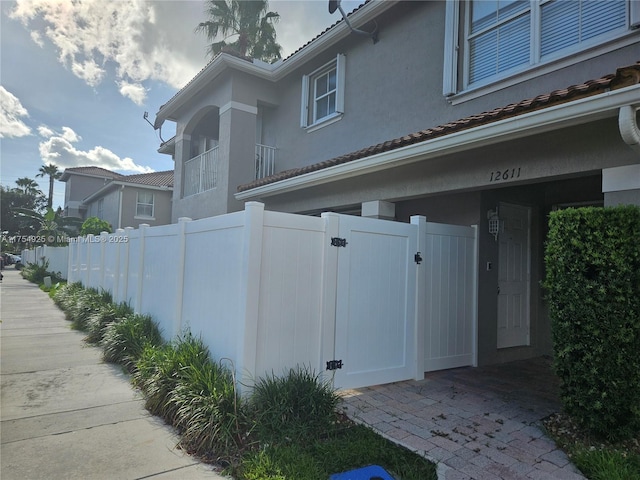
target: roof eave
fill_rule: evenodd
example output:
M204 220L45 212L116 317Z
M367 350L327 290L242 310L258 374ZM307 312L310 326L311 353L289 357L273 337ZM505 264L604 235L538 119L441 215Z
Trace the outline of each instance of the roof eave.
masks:
M619 108L629 105L637 105L640 97L640 85L631 86L565 103L468 129L403 147L312 172L296 176L236 193L235 198L242 201L272 196L392 168L449 154L468 150L566 127L577 125L604 118L617 116Z

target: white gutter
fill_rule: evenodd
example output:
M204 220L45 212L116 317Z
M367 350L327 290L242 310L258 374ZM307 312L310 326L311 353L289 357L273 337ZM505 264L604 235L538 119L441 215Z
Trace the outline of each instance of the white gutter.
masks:
M259 61L255 63L227 54L223 53L205 67L171 99L158 110L153 126L158 129L166 119L172 120L171 115L175 113L178 108L205 87L227 68L232 68L272 82L276 82L299 67L305 62L314 58L322 51L350 35L351 31L348 25L343 20L292 55L287 60L272 64ZM356 28L364 25L396 4L399 0L374 0L349 16L349 21Z
M618 121L620 133L624 141L633 149L640 154L640 130L637 119L637 112L640 108L635 105L627 105L621 107L619 111Z
M258 187L234 194L237 200L246 200L275 195L297 190L430 159L453 153L507 141L604 118L615 117L618 109L640 102L640 85L635 85L543 109L472 128L444 136L323 169Z

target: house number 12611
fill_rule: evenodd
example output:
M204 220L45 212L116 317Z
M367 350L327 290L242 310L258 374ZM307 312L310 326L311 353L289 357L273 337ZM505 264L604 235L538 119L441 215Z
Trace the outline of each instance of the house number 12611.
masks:
M518 178L520 177L521 167L517 167L519 168L515 168L503 170L499 170L491 172L490 182L495 182L508 180Z

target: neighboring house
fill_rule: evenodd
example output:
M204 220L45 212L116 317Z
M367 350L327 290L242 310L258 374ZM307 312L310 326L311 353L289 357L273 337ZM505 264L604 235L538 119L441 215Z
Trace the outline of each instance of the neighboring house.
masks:
M345 21L339 21L283 61L270 65L222 53L215 58L156 113L156 129L166 121L176 122L176 136L162 145L159 152L171 154L175 162L173 217L200 218L242 209L244 201L259 200L270 210L310 214L331 210L407 222L412 215L425 215L430 222L480 226L478 250L478 358L481 365L547 354L551 351L550 325L540 284L544 274L543 252L549 211L576 205L640 204L640 130L637 123L640 98L640 2L631 0L506 2L466 1L369 1L349 15L353 27L370 32L377 26L379 42L352 33Z
M122 177L122 175L100 167L87 166L89 167L75 167L65 169L60 178L60 181L65 182L65 192L64 215L67 216L86 218L86 206L81 203L86 197L92 194L101 188L110 181Z
M129 227L137 227L141 224L147 224L152 226L163 225L171 223L171 208L173 188L173 171L152 172L154 173L121 176L112 180L84 199L82 203L87 217L95 216L110 223L114 229Z

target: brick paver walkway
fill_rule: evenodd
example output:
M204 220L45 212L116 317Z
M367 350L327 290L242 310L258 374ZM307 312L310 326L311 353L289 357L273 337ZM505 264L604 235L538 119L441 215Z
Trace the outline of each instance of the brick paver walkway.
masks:
M541 419L561 409L557 395L557 380L551 372L549 358L540 358L491 367L465 368L428 373L423 381L409 381L348 391L344 392L344 410L352 419L367 424L388 438L416 452L437 463L439 479L527 479L580 479L584 478L555 443L544 434L541 428Z

